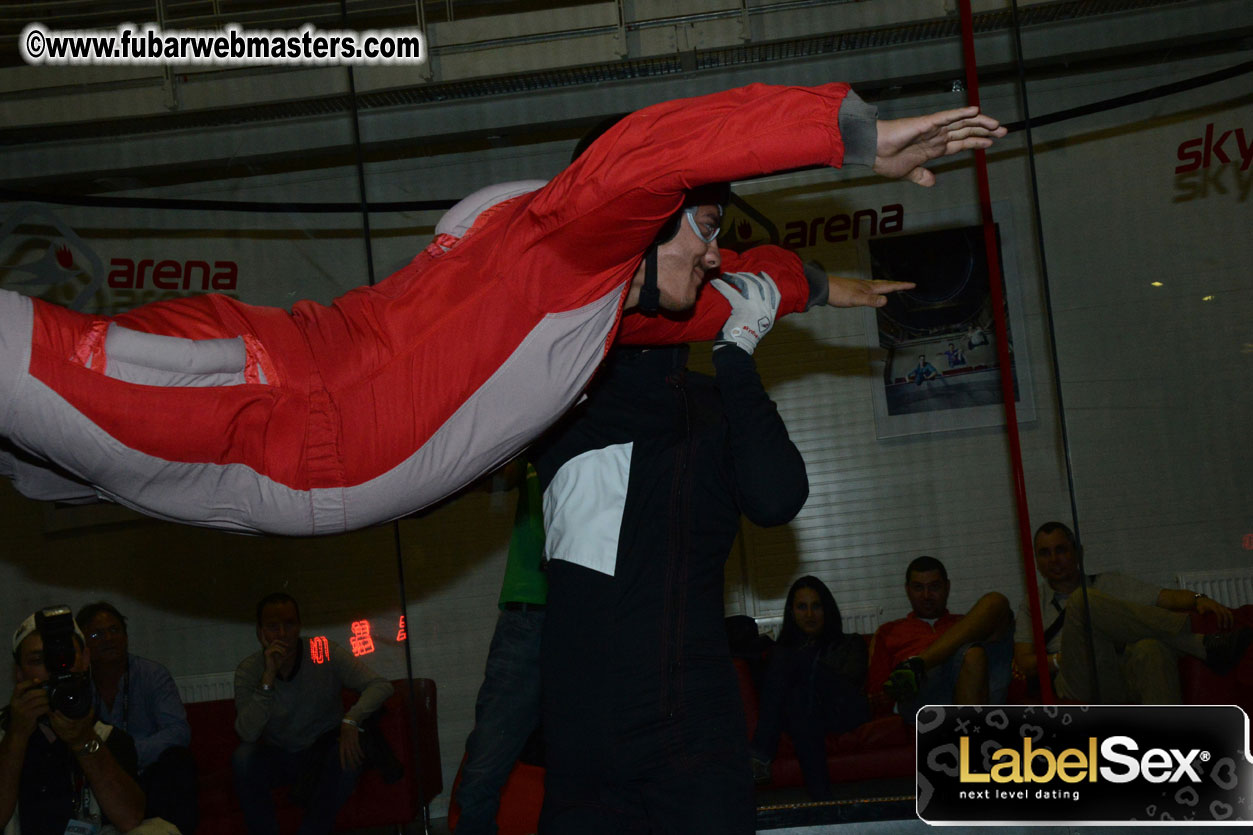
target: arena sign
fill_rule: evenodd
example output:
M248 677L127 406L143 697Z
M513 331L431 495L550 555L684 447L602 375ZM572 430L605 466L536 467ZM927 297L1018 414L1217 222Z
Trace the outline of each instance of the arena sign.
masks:
M1247 755L1248 720L1239 706L926 706L917 713L917 814L932 825L1179 823L1246 826L1253 822L1253 763Z

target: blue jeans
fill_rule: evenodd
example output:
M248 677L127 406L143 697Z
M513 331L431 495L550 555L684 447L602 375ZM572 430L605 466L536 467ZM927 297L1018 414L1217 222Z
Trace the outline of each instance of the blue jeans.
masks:
M495 821L501 793L518 757L540 719L540 653L544 619L543 610L514 611L505 610L500 612L486 663L485 676L476 701L475 726L466 743L466 757L457 794L461 815L457 828L458 835L495 835L497 829Z
M354 790L359 770L341 770L338 743L317 744L304 751L294 753L260 743L242 743L234 753L232 761L236 791L250 835L277 835L279 830L271 790L275 787L294 784L307 776L310 769L316 769L309 803L298 831L299 835L312 835L332 832L336 814Z
M902 702L899 707L902 716L912 718L918 709L927 704L942 705L953 704L956 681L967 651L974 646L982 647L987 655L988 693L988 704L1004 704L1012 672L1013 646L1012 629L1008 629L1002 638L963 645L941 665L929 671L926 681L917 696L909 703Z

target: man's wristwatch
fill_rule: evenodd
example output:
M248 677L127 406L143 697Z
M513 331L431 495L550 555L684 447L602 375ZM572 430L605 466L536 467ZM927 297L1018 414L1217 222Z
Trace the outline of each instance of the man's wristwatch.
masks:
M90 755L95 753L101 748L101 742L99 737L93 735L91 739L83 743L82 745L75 749L74 753L81 756Z
M1194 595L1193 606L1194 604L1194 610L1199 610L1199 604L1201 600L1205 595L1197 591Z

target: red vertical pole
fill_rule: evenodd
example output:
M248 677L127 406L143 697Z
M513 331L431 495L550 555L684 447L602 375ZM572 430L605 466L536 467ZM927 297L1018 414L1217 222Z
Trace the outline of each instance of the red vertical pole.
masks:
M1016 504L1021 556L1032 620L1033 641L1037 649L1037 670L1043 702L1053 704L1055 700L1050 681L1039 601L1039 590L1034 561L1034 553L1016 409L1016 404L998 246L992 210L985 150L974 151L981 214L997 343L997 351ZM977 64L974 47L973 22L970 0L959 0L959 7L968 99L970 104L980 105Z

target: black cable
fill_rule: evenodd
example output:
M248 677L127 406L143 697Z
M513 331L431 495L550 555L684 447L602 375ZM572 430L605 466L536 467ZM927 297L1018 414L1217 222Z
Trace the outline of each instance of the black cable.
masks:
M1025 130L1037 246L1047 325L1046 329L1053 370L1053 380L1070 503L1073 530L1075 539L1072 545L1077 557L1083 553L1080 547L1078 513L1073 463L1064 403L1054 317L1048 273L1044 229L1032 129L1040 121L1033 122L1030 113L1017 0L1011 0L1011 30L1013 34L1019 87L1024 118L1014 129ZM1086 639L1089 647L1089 662L1093 693L1090 701L1100 704L1100 687L1095 657L1091 615L1088 602L1086 567L1081 558L1079 565ZM1105 101L1112 107L1143 100L1140 93ZM1087 114L1092 105L1060 112L1072 114L1068 118ZM1047 653L1047 646L1040 649ZM1246 66L1253 67L1253 61Z
M397 581L402 620L405 625L404 638L406 673L410 704L409 718L414 754L412 761L415 781L422 807L424 832L429 832L429 808L425 800L425 782L420 753L419 726L417 720L417 697L414 679L411 648L402 543L400 533L399 521L393 521L394 550L396 559ZM352 65L347 65L347 74L352 124L354 157L359 195L358 209L361 216L369 286L375 286L375 273L370 218L371 209L368 202L360 128L358 100L355 85L355 74ZM344 27L348 28L347 0L340 0L341 17Z
M1060 111L1040 117L1031 122L1032 126L1039 127L1051 124L1193 89L1222 81L1253 71L1253 60L1210 73L1137 92ZM1020 34L1017 28L1016 0L1010 9L1013 19L1011 27L1015 37L1020 84L1024 71L1021 52ZM1021 130L1028 124L1026 120L1004 124L1010 132Z
M23 192L0 188L0 199L17 202L42 202L51 204L117 208L148 208L170 210L311 213L353 213L362 211L362 204L346 203L306 203L231 201L188 199L93 196L72 196ZM1232 78L1253 71L1253 60L1221 70L1131 94L1104 100L1038 117L1031 121L1032 126L1039 127L1192 89ZM366 203L365 210L371 213L446 210L456 204L456 199ZM1004 124L1011 133L1026 128L1025 120ZM353 96L354 125L356 129L356 100ZM1019 51L1019 75L1023 75L1022 59ZM1015 29L1015 40L1021 39Z
M349 65L346 69L350 95L353 137L354 157L359 193L359 203L358 208L360 212L364 237L368 284L373 287L375 283L375 275L368 201L358 115L358 110L353 67ZM346 0L341 0L341 13L346 21Z
M405 657L410 706L409 718L410 730L414 753L412 758L415 780L423 813L424 832L430 832L430 821L429 806L426 800L421 759L421 748L419 744L417 715L418 699L415 685L409 631L409 624L402 544L399 519L392 522L394 546L397 565L398 589L400 597L402 621L404 625L404 641Z
M60 205L117 208L145 208L166 210L231 211L258 213L296 213L325 214L338 213L428 211L447 210L457 203L455 199L374 203L307 203L239 201L82 195L71 196L14 191L0 188L0 199L18 202L39 202Z

